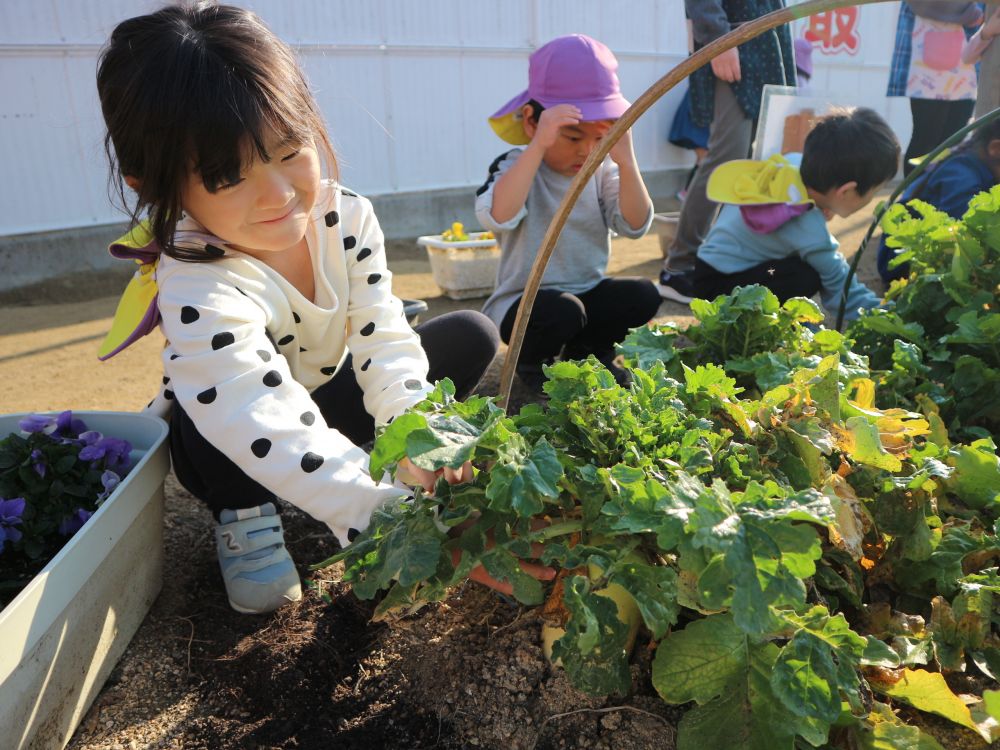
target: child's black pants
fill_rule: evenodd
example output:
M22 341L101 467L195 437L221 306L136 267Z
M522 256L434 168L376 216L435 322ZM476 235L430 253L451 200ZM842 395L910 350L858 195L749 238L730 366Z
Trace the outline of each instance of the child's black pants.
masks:
M565 359L582 359L593 353L599 358L611 354L615 343L620 342L631 328L646 324L655 316L661 300L655 285L648 278L605 278L592 289L577 295L553 289L539 289L528 323L518 363L535 365L550 361L562 351ZM505 343L509 343L521 297L507 311L500 327L500 336Z
M695 295L700 298L711 300L719 295L731 293L736 287L757 284L768 287L782 303L790 298L798 296L810 298L820 291L822 286L818 271L795 255L778 260L768 261L740 272L729 274L722 273L701 259L697 257L692 279Z

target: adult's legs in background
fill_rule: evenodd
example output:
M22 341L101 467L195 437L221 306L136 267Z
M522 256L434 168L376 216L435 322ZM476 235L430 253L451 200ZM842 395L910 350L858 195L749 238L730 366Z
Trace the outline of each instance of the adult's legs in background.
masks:
M910 102L913 124L913 132L905 153L903 166L904 176L908 175L914 168L909 159L924 156L968 123L975 106L975 100L958 100L952 101L911 98Z
M688 188L680 216L677 234L663 266L666 272L679 273L693 270L695 255L714 219L719 205L707 200L706 189L709 175L721 163L735 159L747 158L751 145L753 122L743 111L730 85L726 82L716 81L714 96L714 108L706 155L702 160Z

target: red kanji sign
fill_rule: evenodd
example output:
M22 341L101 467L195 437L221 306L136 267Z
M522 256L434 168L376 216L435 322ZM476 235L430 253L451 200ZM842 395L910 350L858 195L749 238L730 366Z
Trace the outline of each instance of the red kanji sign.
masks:
M852 7L820 13L810 16L808 27L804 34L804 38L819 47L820 51L828 55L844 51L852 55L857 53L860 41L857 28L859 19L859 11L858 7Z

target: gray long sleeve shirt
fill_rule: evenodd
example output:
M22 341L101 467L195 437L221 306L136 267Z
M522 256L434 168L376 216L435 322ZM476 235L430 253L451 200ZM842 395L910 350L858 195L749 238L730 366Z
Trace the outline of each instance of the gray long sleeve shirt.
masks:
M482 227L494 232L502 251L495 290L483 306L483 312L499 326L510 307L522 294L546 231L573 179L555 172L541 163L524 205L509 221L499 223L492 217L493 189L500 176L516 162L523 149L515 148L500 157L491 166L488 180L477 192L476 215ZM608 157L587 184L573 208L546 267L541 289L557 289L574 294L582 293L594 287L604 278L610 253L610 230L630 238L643 237L652 222L652 209L640 229L632 229L619 210L619 174L617 165Z

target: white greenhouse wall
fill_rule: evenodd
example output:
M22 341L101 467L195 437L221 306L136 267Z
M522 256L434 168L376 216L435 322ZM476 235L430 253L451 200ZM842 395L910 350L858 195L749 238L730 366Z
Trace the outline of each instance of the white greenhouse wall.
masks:
M618 55L624 95L632 100L686 56L687 37L682 0L260 0L242 3L258 12L278 35L296 47L330 127L346 184L368 195L427 191L479 185L489 164L506 146L489 129L485 117L526 86L528 54L536 47L560 33L583 32L603 41ZM124 219L110 202L94 76L99 48L118 20L157 8L162 3L144 0L2 0L0 6L0 154L4 180L0 184L0 236L106 224ZM856 56L815 54L814 89L870 93L870 104L888 116L904 143L910 133L907 100L885 100L884 95L898 2L861 8L861 50ZM666 134L683 87L662 98L635 126L634 141L641 168L651 172L689 167L692 155L667 143Z

